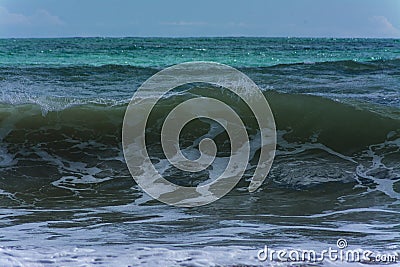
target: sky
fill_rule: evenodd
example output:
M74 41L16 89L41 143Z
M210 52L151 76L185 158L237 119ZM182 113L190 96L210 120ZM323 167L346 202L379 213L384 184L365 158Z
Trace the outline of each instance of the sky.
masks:
M361 37L384 38L400 38L400 0L248 0L244 1L226 0L142 0L138 1L120 0L57 0L0 0L0 38L21 37L85 37L92 36L109 37L140 36L174 37L221 36L254 36L277 37Z

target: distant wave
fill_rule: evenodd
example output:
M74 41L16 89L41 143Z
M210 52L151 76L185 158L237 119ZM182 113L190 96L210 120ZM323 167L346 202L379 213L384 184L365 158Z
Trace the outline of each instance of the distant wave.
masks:
M40 64L38 65L12 66L0 66L0 72L16 72L21 71L21 72L33 70L39 73L43 72L52 71L56 72L62 75L89 75L94 73L115 72L125 72L146 71L149 73L154 73L168 66L154 66L146 67L127 64L116 64L94 65L46 65ZM255 67L241 66L237 68L250 71L255 70L259 71L263 69L277 69L290 67L312 69L319 69L324 70L328 69L337 70L341 69L346 70L361 71L376 70L392 68L400 68L400 58L393 59L379 59L366 61L348 60L322 61L297 62L271 65Z
M310 62L305 62L282 64L277 64L272 66L260 67L244 67L241 69L250 71L255 70L261 71L263 70L267 71L273 69L271 70L289 69L291 68L301 70L301 69L306 70L325 71L329 70L340 73L344 71L345 72L361 72L370 71L385 70L400 69L400 58L395 59L380 59L368 61L342 60L332 61Z

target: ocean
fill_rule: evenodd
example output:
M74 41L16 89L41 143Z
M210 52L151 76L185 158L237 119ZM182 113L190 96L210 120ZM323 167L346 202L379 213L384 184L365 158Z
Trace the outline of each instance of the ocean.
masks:
M348 266L380 265L400 266L400 39L272 38L60 38L56 39L0 39L0 266ZM122 148L122 124L127 105L140 85L157 72L172 65L192 61L212 61L232 66L250 77L261 89L274 115L277 131L276 155L269 174L259 189L250 193L247 188L259 155L255 148L243 178L229 194L211 204L189 208L169 206L150 197L136 184L127 167ZM197 173L181 172L166 163L160 143L162 122L173 107L186 100L203 95L224 101L249 123L246 128L251 139L257 140L257 128L248 109L225 89L201 84L189 84L173 90L161 100L147 122L146 140L151 161L168 180L187 186L199 185L224 168L230 152L229 137L212 122L201 120L190 121L180 135L180 146L195 153L194 141L211 134L218 148L217 159L208 170ZM266 247L271 250L297 251L314 250L319 255L330 248L343 251L347 249L372 252L372 256L359 262L329 257L315 261L268 258L260 259Z

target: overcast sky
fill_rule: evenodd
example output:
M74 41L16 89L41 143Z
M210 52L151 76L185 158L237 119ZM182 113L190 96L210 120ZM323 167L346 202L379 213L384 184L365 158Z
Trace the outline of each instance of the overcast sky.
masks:
M58 37L81 36L189 36L238 36L321 37L381 37L400 38L400 0L248 0L244 1L224 0L200 0L196 1L186 0L150 0L132 1L114 0L110 1L100 0L0 0L0 37Z

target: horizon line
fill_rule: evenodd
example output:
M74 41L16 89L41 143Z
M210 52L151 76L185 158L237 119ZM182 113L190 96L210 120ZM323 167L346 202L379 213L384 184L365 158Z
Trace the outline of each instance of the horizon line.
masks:
M207 36L155 36L157 35L151 36L106 36L96 35L80 36L50 36L46 37L44 36L20 37L22 36L16 37L0 37L0 39L58 39L91 38L111 38L109 39L116 38L114 39L121 38L149 38L172 39L186 39L209 38L252 38L289 39L293 38L294 39L386 39L399 40L400 37L370 37L372 36L367 37L363 37L359 36L360 37L338 36L255 36L235 35L219 36L215 35Z

